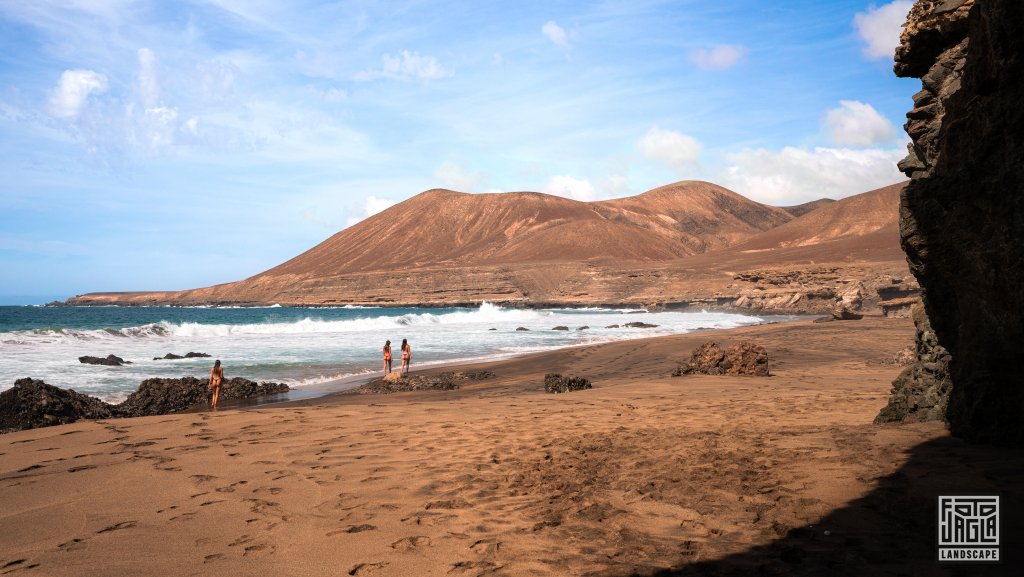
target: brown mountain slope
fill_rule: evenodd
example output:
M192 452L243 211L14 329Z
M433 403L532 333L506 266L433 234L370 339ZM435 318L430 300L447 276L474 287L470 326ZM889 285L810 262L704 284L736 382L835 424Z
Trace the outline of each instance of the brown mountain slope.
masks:
M816 200L807 202L799 205L785 206L781 208L790 214L795 217L799 217L810 212L822 207L836 202L835 200L828 198L822 198Z
M730 252L818 246L838 241L856 244L898 249L898 216L899 194L907 182L903 182L846 198L820 207L780 226L740 242L730 248Z
M610 219L627 222L676 240L687 247L688 254L698 254L725 247L750 236L790 221L793 217L783 209L760 204L722 187L702 181L684 181L654 189L636 196L593 203L595 208Z
M533 192L469 194L440 189L429 190L340 232L310 250L258 276L303 275L323 275L439 265L511 264L520 262L609 260L622 261L663 261L720 248L790 220L791 216L781 209L762 205L716 185L692 181L662 187L631 198L589 203Z

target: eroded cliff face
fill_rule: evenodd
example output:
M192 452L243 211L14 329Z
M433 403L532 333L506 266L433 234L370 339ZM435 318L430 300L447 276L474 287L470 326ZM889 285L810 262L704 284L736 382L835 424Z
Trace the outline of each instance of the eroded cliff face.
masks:
M912 180L901 195L900 222L902 242L911 270L922 286L924 305L936 338L934 344L918 342L919 355L933 359L943 356L934 348L941 345L950 355L948 373L952 381L946 416L953 433L975 441L1019 445L1024 443L1024 378L1020 371L1024 353L1024 107L1024 3L1017 0L918 0L912 10L897 53L896 74L922 78L922 91L917 94L905 128L913 141L909 156L899 165ZM893 397L937 399L943 395L941 378L897 379ZM926 373L943 375L947 367L934 367Z

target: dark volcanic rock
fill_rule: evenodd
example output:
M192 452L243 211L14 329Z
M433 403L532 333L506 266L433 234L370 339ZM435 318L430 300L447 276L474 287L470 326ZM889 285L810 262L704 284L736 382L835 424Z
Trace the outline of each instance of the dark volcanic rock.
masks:
M950 355L939 343L921 303L913 305L912 314L916 327L915 352L909 366L893 381L891 395L888 403L875 419L875 423L894 422L917 422L944 419L948 408L949 394L952 384L949 372Z
M1021 344L1024 340L1024 163L1024 19L1024 3L1019 0L959 1L917 0L897 52L896 74L922 78L922 90L916 96L905 127L913 142L908 156L899 166L913 179L901 194L900 219L901 239L911 270L922 287L924 305L937 342L949 354L949 389L939 360L928 365L939 378L913 378L913 399L936 399L932 407L940 407L948 392L947 418L952 433L974 441L1013 445L1024 445L1024 381L1020 375ZM908 411L905 418L923 415L939 416L940 410ZM901 411L887 408L879 418L897 418ZM926 343L918 343L918 351L937 350ZM903 404L895 397L907 387L896 385L893 402Z
M616 324L612 324L605 327L605 328L609 329L616 328L620 328L620 325Z
M14 387L0 393L0 433L70 423L80 419L147 416L178 412L207 402L210 394L207 388L208 380L191 377L178 379L147 379L121 404L111 405L91 396L49 385L40 380L22 379L16 381ZM285 384L265 382L258 383L242 378L236 377L224 382L221 394L221 400L243 399L289 391L289 387Z
M172 353L168 353L162 357L154 357L153 360L175 360L189 358L209 358L211 355L205 353L197 352L188 352L183 356Z
M485 370L480 371L454 372L445 372L435 375L413 375L378 378L356 388L354 392L360 394L387 394L399 392L426 390L451 390L458 389L461 382L483 380L495 377L493 372Z
M70 390L48 385L44 381L25 378L15 381L14 386L0 393L0 433L71 423L81 419L109 418L111 414L110 406L96 398Z
M561 326L556 326L552 328L552 330L559 331L567 331L570 329L566 326L563 326L559 325Z
M113 407L115 414L119 416L130 417L166 414L183 411L195 405L208 402L210 395L208 387L209 380L192 377L186 377L175 379L161 378L147 379L122 403ZM289 387L285 384L268 382L258 383L239 377L223 381L220 397L221 401L248 398L289 391Z
M583 325L585 326L581 326L576 329L578 331L589 330L590 328L589 326Z
M529 331L531 330L525 327L517 327L516 330L522 332Z
M121 366L125 364L130 364L132 363L112 354L111 354L104 358L91 356L83 356L78 359L80 363L85 364L115 366Z
M721 374L740 375L769 376L768 353L763 347L750 342L740 342L723 351L715 342L708 342L695 349L690 358L673 371L672 376L694 374L723 375Z
M624 325L625 327L636 328L655 328L660 325L646 323L642 322L629 322Z
M592 385L591 381L583 377L573 376L563 377L561 374L552 373L545 375L544 388L547 393L563 393L580 390L591 389Z

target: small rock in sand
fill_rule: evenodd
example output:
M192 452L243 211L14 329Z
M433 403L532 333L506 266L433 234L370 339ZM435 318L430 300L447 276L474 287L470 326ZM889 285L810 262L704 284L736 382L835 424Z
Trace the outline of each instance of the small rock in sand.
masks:
M730 347L724 351L714 342L707 342L699 347L692 353L691 358L674 370L672 376L678 376L690 374L727 375L744 375L769 376L768 353L763 347L750 342L741 342Z
M545 375L544 387L546 392L551 393L562 393L593 388L590 380L583 377L572 376L564 377L561 374L552 373Z

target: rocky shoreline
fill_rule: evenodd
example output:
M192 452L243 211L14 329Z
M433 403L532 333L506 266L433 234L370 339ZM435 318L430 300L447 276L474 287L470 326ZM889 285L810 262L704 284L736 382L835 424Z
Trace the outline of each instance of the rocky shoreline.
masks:
M121 403L111 404L79 392L50 385L41 380L26 378L17 380L12 388L0 392L0 434L29 429L72 423L81 419L122 418L161 415L181 412L207 403L209 395L208 388L209 380L191 377L177 379L157 378L144 380L136 391ZM241 400L286 392L291 389L284 383L263 382L259 383L240 377L224 380L220 400Z

